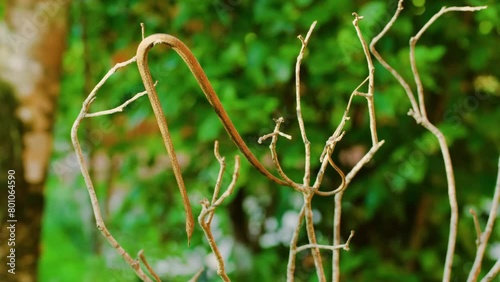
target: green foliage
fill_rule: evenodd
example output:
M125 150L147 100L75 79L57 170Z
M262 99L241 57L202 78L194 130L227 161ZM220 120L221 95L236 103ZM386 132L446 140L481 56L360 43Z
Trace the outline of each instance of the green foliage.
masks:
M293 140L280 139L277 149L285 171L296 181L303 178L304 154L295 114L295 63L300 47L299 34L305 35L313 20L318 20L306 53L301 71L303 110L308 136L312 143L314 171L318 169L318 158L324 143L338 125L350 94L368 76L365 58L352 24L352 11L366 17L359 23L367 40L376 35L393 14L395 7L391 1L317 1L313 0L279 1L125 1L111 4L92 0L73 4L57 123L55 127L55 149L48 187L40 281L106 281L134 281L134 274L95 229L89 201L69 142L69 131L85 97L112 65L132 57L141 38L139 22L144 22L146 36L157 32L173 34L185 42L199 60L233 121L252 151L262 160L270 158L267 144L257 145L258 137L274 130L273 118L283 116L285 120L282 131L293 136ZM437 141L406 115L410 106L407 97L393 77L376 63L375 98L379 137L387 141L369 165L355 178L344 196L342 235L346 236L351 229L356 230L351 252L341 252L341 270L343 281L439 281L447 244L449 212L443 164ZM475 13L453 13L440 18L422 37L416 49L417 63L424 86L429 117L444 133L450 146L456 176L458 200L461 208L472 206L482 210L486 199L491 198L500 143L499 59L498 54L500 5L494 1L424 1L425 11L409 2L391 31L379 42L379 51L413 85L408 54L408 40L443 5L490 5L487 10ZM180 198L149 103L145 95L117 115L84 120L79 134L88 158L109 163L96 163L92 172L108 226L133 256L141 248L167 281L185 281L203 265L209 249L200 229L196 228L191 247L187 247ZM151 51L149 63L178 154L183 164L183 172L195 213L200 212L199 199L210 198L218 171L218 165L212 153L214 139L220 141L228 172L233 170L233 156L238 153L184 63L172 50L158 46ZM236 281L282 281L285 274L288 252L287 245L265 246L261 244L266 220L282 221L288 211L297 211L293 192L269 182L242 159L242 167L235 194L216 211L218 239L227 249L228 275ZM91 111L113 108L144 89L133 64L114 75L99 92ZM369 129L364 97L354 99L346 135L337 146L334 158L345 172L351 168L341 157L353 146L369 144ZM463 282L474 255L475 232L460 232L453 279ZM315 200L322 220L315 225L327 243L331 241L332 198ZM307 252L298 257L296 276L298 281L316 280ZM338 184L338 175L331 170L325 175L324 191ZM215 270L210 268L199 281L217 281ZM472 229L472 221L463 215L460 230ZM486 258L484 268L491 267L492 258ZM230 182L230 175L225 175L223 188ZM425 220L419 222L417 214L421 214ZM497 230L493 240L500 238ZM166 264L179 267L159 267Z

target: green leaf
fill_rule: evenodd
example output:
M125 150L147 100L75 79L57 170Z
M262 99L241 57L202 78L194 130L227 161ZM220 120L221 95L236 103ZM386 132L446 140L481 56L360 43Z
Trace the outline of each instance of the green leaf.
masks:
M222 127L221 123L218 117L214 114L210 114L205 117L201 122L200 126L198 128L197 136L200 141L210 141L215 140L218 135L220 134Z

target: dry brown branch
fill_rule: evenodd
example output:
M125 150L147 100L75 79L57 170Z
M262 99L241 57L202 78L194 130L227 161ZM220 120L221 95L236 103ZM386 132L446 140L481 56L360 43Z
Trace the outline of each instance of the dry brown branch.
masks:
M85 162L85 160L78 138L78 129L82 121L86 116L91 104L95 99L97 92L109 78L113 74L120 68L124 67L136 61L135 56L128 61L116 64L113 68L112 67L95 87L84 101L81 110L72 127L71 132L71 137L80 167L89 195L97 227L110 244L112 245L123 258L128 265L133 269L138 277L144 281L151 282L151 280L143 271L140 267L139 263L131 257L109 232L103 220L97 196Z
M144 254L144 252L142 249L138 252L138 256L143 263L146 267L151 275L154 277L157 282L161 282L161 280L154 270L152 268L149 263L148 263L146 258Z
M492 205L490 209L490 213L488 219L485 229L483 233L479 233L478 241L479 241L473 266L469 274L468 282L476 282L481 271L481 266L489 239L495 222L498 210L500 199L500 159L499 157L497 177L496 187L495 185L494 195L492 199ZM479 232L481 232L480 229L479 227Z
M198 281L199 277L200 277L204 270L204 268L202 268L187 282L194 282Z
M223 281L230 281L230 280L225 271L224 260L217 246L211 230L211 223L216 209L226 198L232 194L239 174L239 168L240 164L239 160L239 156L235 156L235 165L232 180L225 192L218 198L219 191L222 184L223 176L225 169L225 162L224 158L220 156L218 149L218 143L216 140L214 147L214 154L218 161L220 166L218 177L215 186L211 203L206 198L200 202L202 209L198 218L198 222L202 228L212 250L216 258L218 267L217 273Z
M444 7L437 13L419 30L415 36L410 39L410 59L411 67L417 88L418 105L417 105L411 88L401 76L385 61L375 49L375 45L382 36L386 33L396 20L402 8L402 1L399 1L398 8L393 17L379 35L375 37L370 45L372 52L377 59L398 81L401 84L408 96L412 105L412 110L408 113L415 118L416 122L420 124L432 133L437 138L443 158L444 162L448 186L448 193L450 208L450 230L448 240L448 244L444 268L443 281L450 281L457 233L458 215L458 206L456 198L456 190L452 163L445 137L440 130L429 121L426 113L423 88L416 65L415 54L415 47L418 40L431 24L444 13L452 11L476 11L486 8L486 6L478 7L452 7L448 8Z

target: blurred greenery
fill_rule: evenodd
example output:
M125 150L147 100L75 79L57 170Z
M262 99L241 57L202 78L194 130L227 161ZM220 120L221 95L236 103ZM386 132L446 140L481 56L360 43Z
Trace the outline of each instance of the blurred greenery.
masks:
M303 179L304 153L295 115L294 68L300 45L297 35L304 35L313 21L318 20L301 69L303 112L314 160L318 159L325 142L335 129L342 116L350 94L367 75L366 60L352 24L352 11L366 17L359 23L367 41L376 35L393 15L397 1L256 0L170 1L145 1L133 0L109 2L89 0L72 2L70 26L55 136L55 145L46 193L40 281L138 281L134 273L96 230L90 203L70 141L70 129L85 97L111 67L132 57L141 38L140 22L145 22L145 34L168 33L178 37L189 46L202 65L235 125L253 152L262 160L270 160L268 146L257 144L258 137L274 130L273 118L284 117L282 131L293 136L293 140L279 139L278 150L285 171L296 181ZM388 34L378 45L379 51L409 82L413 82L408 57L408 40L444 5L489 5L488 10L472 13L448 13L434 23L420 40L416 52L419 70L425 88L428 117L446 134L454 164L460 215L459 231L453 270L453 281L465 281L475 254L475 234L468 208L475 208L484 227L495 182L500 143L500 57L497 49L500 44L500 3L494 0L438 1L407 0L401 16ZM387 142L354 180L344 195L342 233L346 239L351 229L356 231L350 252L341 252L341 281L440 281L448 236L449 210L443 162L436 140L407 115L410 105L402 89L391 75L376 62L375 98L379 137ZM124 248L132 255L143 249L154 269L167 281L186 281L203 266L206 270L199 281L218 281L208 245L198 226L189 248L184 231L184 218L174 178L147 97L142 97L118 114L85 120L80 129L80 137L93 177L107 226ZM284 281L290 236L302 198L290 189L277 186L267 180L243 161L235 193L216 212L213 229L226 260L228 275L235 281ZM227 157L227 173L232 172L236 150L182 60L171 50L157 45L150 53L149 62L179 157L195 214L201 210L198 202L203 198L211 198L219 166L212 153L214 139L220 140L221 154ZM368 149L370 142L367 113L364 99L358 97L354 102L346 135L336 148L334 158L344 171L350 171L354 148ZM144 89L136 67L132 64L113 76L99 92L91 111L113 108ZM327 245L332 240L333 197L314 199L318 239ZM296 281L317 281L310 254L303 252L298 255ZM492 247L496 244L496 255L490 247L482 269L489 269L499 256L500 229L497 225L491 240ZM336 187L340 181L334 170L328 169L322 190ZM331 265L329 253L323 252L326 267ZM223 178L226 186L230 180L229 173ZM318 171L318 162L314 161L313 171ZM303 231L300 243L306 243Z

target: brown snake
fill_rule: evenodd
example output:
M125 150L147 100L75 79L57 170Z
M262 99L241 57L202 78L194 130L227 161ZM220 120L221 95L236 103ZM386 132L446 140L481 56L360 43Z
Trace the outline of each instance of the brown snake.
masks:
M176 156L168 128L166 119L161 107L155 87L149 70L147 56L149 50L154 46L158 44L164 44L170 47L177 52L187 65L198 83L210 104L213 108L233 141L239 149L253 166L261 173L274 182L281 185L287 185L287 183L271 174L255 157L241 137L231 121L209 81L205 73L196 59L188 47L175 37L167 34L153 34L143 39L138 47L136 56L138 68L159 126L162 138L168 152L176 179L180 191L184 206L186 215L186 231L188 235L188 241L193 231L194 223L191 208L179 165Z

